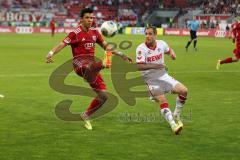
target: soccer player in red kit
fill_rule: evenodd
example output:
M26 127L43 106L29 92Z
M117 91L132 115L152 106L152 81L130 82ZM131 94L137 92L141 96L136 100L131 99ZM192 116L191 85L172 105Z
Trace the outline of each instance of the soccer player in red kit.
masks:
M232 40L233 38L233 43L237 44L236 45L236 47L233 51L234 57L229 57L223 60L218 60L217 64L216 69L219 69L220 67L220 65L228 63L237 62L239 61L240 57L240 24L238 21L236 24L235 22L232 26L231 30Z
M55 32L55 22L53 18L50 22L51 34L52 38L54 36Z
M80 24L74 31L69 33L67 37L55 47L48 53L46 58L46 62L49 63L53 62L52 57L61 50L68 45L70 45L72 49L73 59L73 63L74 71L81 77L85 79L96 93L97 95L86 110L80 117L85 123L85 127L89 130L93 129L89 119L91 115L103 105L106 101L108 97L106 93L106 86L101 75L99 71L106 67L100 62L96 62L94 57L95 49L95 43L98 43L104 50L108 50L109 48L107 44L103 39L100 33L95 28L91 28L92 23L94 18L93 10L89 8L86 8L81 11L80 18ZM112 53L119 56L124 60L131 63L132 60L122 53L116 50L111 49Z

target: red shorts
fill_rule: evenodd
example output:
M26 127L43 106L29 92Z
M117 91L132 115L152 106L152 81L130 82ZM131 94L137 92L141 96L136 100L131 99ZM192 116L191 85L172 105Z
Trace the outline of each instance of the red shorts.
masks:
M233 53L237 59L240 59L240 49L235 49L234 48Z
M106 84L105 84L103 79L100 73L99 72L95 72L86 70L86 68L84 67L79 68L78 66L78 68L74 68L74 70L77 74L85 79L94 90L106 90Z

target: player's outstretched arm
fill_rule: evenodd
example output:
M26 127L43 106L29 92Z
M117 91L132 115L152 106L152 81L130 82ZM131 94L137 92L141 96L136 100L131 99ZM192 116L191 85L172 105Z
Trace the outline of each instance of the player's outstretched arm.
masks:
M115 49L110 45L107 44L107 42L103 42L103 44L101 46L104 50L112 52L112 54L119 56L125 61L130 62L128 63L132 63L132 59L127 56L121 52L116 50L117 49Z
M132 59L127 56L121 52L116 50L112 50L112 52L111 50L112 54L119 56L125 61L131 63L132 63Z
M54 54L56 54L62 50L66 45L66 44L62 42L61 41L58 45L53 48L52 48L51 52L50 50L46 57L46 63L53 63L53 59L52 59Z
M168 54L174 61L176 59L176 55L173 50L174 49L169 48L169 51L165 53Z

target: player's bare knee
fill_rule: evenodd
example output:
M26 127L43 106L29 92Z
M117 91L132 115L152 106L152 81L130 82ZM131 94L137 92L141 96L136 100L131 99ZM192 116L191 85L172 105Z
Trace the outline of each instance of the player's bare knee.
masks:
M99 97L103 103L104 102L107 101L108 97L109 97L108 94L104 93L105 94L101 94Z
M96 91L97 95L98 95L97 98L98 99L103 102L105 102L108 98L109 97L107 93L104 91Z
M182 86L180 90L179 94L185 97L187 97L188 91L187 87L183 86Z

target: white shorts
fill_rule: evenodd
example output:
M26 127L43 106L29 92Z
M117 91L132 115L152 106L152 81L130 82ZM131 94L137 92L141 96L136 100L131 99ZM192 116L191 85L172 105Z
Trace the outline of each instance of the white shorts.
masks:
M158 78L155 78L147 80L146 83L148 87L150 95L150 99L154 99L155 96L156 98L156 96L168 93L170 93L178 83L181 83L170 76L167 73L162 76Z

